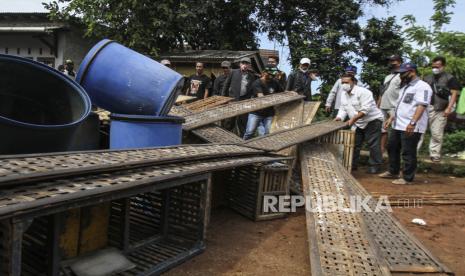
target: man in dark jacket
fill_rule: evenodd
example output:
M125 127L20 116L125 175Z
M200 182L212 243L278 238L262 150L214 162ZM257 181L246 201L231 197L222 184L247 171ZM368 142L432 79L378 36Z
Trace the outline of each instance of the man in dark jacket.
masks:
M240 60L240 68L232 70L230 74L226 80L223 87L221 95L226 96L233 97L237 101L238 101L250 98L251 94L251 85L256 79L255 75L250 68L251 62L250 58L245 57ZM232 130L234 129L237 134L241 137L243 136L247 122L248 115L246 114L244 115L238 116L233 125L234 126L226 127L227 129Z
M222 71L223 69L223 74L222 74L215 79L213 87L213 95L221 95L222 91L222 90L227 79L231 72L231 63L228 61L224 61L221 63Z
M221 93L223 96L227 96L235 98L237 100L241 100L245 99L250 98L250 91L252 82L256 79L255 75L250 69L251 62L250 58L245 57L240 60L240 68L232 70L231 73L226 80Z
M286 91L294 91L306 97L305 100L307 101L311 101L311 81L316 79L316 75L310 72L309 69L311 62L309 58L302 58L300 62L300 66L298 70L295 71L290 74L287 82Z

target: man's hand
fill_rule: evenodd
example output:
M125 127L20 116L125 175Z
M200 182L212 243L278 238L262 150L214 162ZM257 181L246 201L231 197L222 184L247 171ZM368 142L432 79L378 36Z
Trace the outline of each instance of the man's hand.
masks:
M342 121L342 119L338 117L337 117L333 120L336 121Z
M330 106L326 106L325 109L326 112L329 113L331 112L331 107Z
M409 124L408 124L406 128L406 132L407 136L411 136L414 132L416 126Z
M384 125L384 129L386 129L387 130L390 126L392 122L392 120L390 117L389 119L385 121Z
M350 119L347 123L348 126L352 126L356 121L355 119L354 121L355 117L354 117Z
M444 117L448 117L452 112L452 108L451 107L447 107L444 111Z

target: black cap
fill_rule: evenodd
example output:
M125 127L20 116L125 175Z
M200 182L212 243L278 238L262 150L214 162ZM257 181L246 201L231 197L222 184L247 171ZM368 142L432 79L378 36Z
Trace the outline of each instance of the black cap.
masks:
M393 55L392 55L388 57L388 60L391 61L398 61L402 62L402 57L399 55L395 55L397 54Z

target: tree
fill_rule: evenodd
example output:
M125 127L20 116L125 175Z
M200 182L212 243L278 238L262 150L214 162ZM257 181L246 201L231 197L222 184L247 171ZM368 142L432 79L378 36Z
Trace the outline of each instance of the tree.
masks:
M387 71L386 65L387 61L386 58L394 54L402 56L404 44L404 39L401 35L401 26L396 23L396 17L389 17L385 19L372 18L368 20L366 27L363 28L362 33L362 39L360 43L361 47L361 54L365 59L361 76L362 81L368 85L373 93L377 94L379 91Z
M156 1L146 0L57 0L43 4L50 12L53 19L75 20L83 23L87 29L86 34L114 39L128 46L144 53L153 55L175 49L183 49L187 47L194 49L228 49L233 50L256 49L258 44L254 33L258 30L258 25L251 15L255 13L256 5L254 1L247 0L241 1L215 0L193 0L189 1L173 0Z

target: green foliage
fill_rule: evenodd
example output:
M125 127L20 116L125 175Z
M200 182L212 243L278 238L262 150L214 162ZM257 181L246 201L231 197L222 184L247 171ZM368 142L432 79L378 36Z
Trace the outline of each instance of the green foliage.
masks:
M454 133L450 133L445 135L442 149L443 149L443 153L456 153L465 150L465 131L459 131Z
M239 1L217 0L194 0L190 1L168 0L161 1L139 0L55 0L48 4L44 3L45 7L50 10L52 19L68 19L72 18L83 23L87 30L87 35L92 35L114 39L130 47L145 53L153 55L175 49L184 49L186 45L194 49L227 49L234 50L257 49L257 43L255 33L258 29L258 25L251 15L255 13L256 5L254 1L249 0Z
M333 84L339 77L345 66L349 65L359 50L360 33L361 29L358 20L362 14L362 8L364 4L386 5L392 1L349 0L345 1L333 0L313 0L309 1L293 0L258 0L258 15L261 25L260 31L268 32L270 39L275 39L283 44L287 43L290 49L291 63L296 66L300 58L305 56L310 58L319 72L324 84ZM323 93L330 91L323 88Z
M367 25L363 30L363 38L360 43L362 51L361 55L366 58L366 62L364 63L361 78L364 83L368 84L372 92L377 96L385 76L388 72L386 66L387 62L386 58L394 54L401 55L403 54L404 39L401 35L401 26L395 23L397 18L393 17L389 17L385 19L372 18L368 20Z

